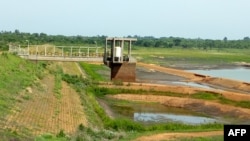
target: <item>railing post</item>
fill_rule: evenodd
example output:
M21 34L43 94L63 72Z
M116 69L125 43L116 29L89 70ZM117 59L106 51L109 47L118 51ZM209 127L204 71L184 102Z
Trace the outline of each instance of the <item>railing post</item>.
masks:
M47 56L47 51L46 50L47 46L45 46L45 56Z
M38 46L36 46L36 57L38 54Z
M80 50L80 46L78 52L79 54L79 58L80 56L80 52L81 54Z
M98 57L98 48L96 46L96 57Z
M64 51L62 46L62 56L64 56Z
M89 57L89 46L88 48L87 57Z
M54 47L54 51L53 56L55 56L55 45Z

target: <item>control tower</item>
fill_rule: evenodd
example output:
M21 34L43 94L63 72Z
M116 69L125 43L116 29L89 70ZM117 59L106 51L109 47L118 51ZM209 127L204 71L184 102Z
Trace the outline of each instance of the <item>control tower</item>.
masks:
M108 37L110 38L106 38L106 43L105 47L103 60L104 64L111 68L111 80L117 80L125 82L134 82L136 79L136 72L135 74L136 68L136 60L131 56L131 52L132 42L138 40L135 38L114 38Z

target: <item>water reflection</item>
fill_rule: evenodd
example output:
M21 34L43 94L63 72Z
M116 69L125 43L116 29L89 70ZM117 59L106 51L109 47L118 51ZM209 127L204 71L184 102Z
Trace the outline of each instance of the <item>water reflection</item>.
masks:
M190 86L195 87L204 88L209 89L213 89L211 87L204 85L192 82L171 82L174 84L178 84Z
M135 121L141 122L145 124L158 123L177 122L181 122L187 124L204 124L206 123L221 122L217 120L212 118L207 117L207 115L202 115L198 113L188 110L181 108L169 107L156 103L127 103L122 105L118 105L114 103L110 105L110 106L113 111L116 118L123 117L129 118Z
M250 82L250 69L244 68L236 68L234 69L219 69L203 70L187 70L194 73L196 73L206 75L212 76L214 77L218 77L232 79L246 82Z
M159 123L170 122L180 122L188 124L196 124L213 123L217 121L217 120L211 118L203 117L194 116L186 115L179 115L164 113L134 113L134 119L135 121L146 122L155 122Z

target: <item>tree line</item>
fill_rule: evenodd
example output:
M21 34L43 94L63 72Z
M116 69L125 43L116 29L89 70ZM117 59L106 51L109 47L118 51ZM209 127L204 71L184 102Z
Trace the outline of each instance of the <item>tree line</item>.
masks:
M0 31L0 50L8 50L8 45L11 44L19 45L23 46L27 46L28 42L31 45L52 44L57 45L62 45L66 46L70 45L75 46L105 46L105 40L107 36L101 35L103 36L91 36L93 37L79 35L75 36L53 35L48 35L45 33L30 33L20 32L18 29L13 32L9 31ZM194 39L190 39L177 37L164 37L158 38L151 36L145 36L143 37L135 35L136 36L126 36L132 38L137 38L137 41L133 43L135 46L142 47L151 47L172 48L176 47L187 48L197 48L206 50L209 49L214 49L214 48L218 49L229 48L246 49L250 48L250 37L245 37L239 40L228 40L226 36L220 40L204 39L198 38Z

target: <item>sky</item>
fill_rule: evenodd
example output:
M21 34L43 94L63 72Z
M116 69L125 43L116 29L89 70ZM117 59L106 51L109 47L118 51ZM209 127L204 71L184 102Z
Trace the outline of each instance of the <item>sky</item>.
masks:
M21 32L38 33L45 33L51 35L58 35L73 36L77 35L88 36L92 36L103 35L113 37L122 37L130 35L162 37L176 37L191 38L214 39L222 39L226 37L229 39L242 39L250 36L250 0L0 0L0 31L13 31L17 29Z

